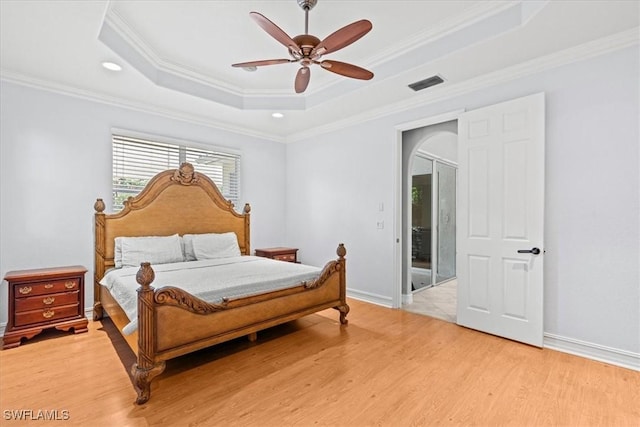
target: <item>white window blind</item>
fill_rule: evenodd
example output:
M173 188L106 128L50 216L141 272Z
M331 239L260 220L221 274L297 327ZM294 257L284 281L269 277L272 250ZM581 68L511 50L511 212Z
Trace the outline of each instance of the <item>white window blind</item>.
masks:
M123 202L129 197L137 195L145 186L150 179L158 173L168 169L176 169L184 162L190 162L194 167L196 172L207 176L214 181L225 198L232 201L238 207L239 190L240 154L196 148L178 144L153 141L120 135L112 135L113 149L113 211L122 210Z

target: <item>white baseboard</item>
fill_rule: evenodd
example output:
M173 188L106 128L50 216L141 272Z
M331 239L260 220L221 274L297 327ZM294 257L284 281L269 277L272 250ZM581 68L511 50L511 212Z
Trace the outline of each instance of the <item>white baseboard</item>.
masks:
M614 365L638 371L640 371L640 354L575 339L561 336L549 333L544 333L543 346L547 348Z
M408 293L410 294L402 294L402 306L412 304L413 302L413 293Z
M561 336L549 333L544 333L543 346L550 349L559 351L625 368L637 371L640 371L640 354L566 337ZM393 308L391 298L363 291L348 289L346 294L351 298L371 303L389 308ZM411 298L412 300L412 294L406 295L402 294L403 304Z
M390 308L393 308L393 302L391 297L385 296L364 291L357 290L353 289L347 289L347 296L351 298Z

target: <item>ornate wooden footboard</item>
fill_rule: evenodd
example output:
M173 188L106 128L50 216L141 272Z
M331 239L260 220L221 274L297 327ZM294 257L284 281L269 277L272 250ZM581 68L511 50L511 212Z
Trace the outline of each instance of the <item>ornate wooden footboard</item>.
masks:
M141 404L149 400L151 380L163 372L166 360L245 335L255 341L258 331L329 308L339 310L341 324L346 324L349 307L346 302L346 250L341 243L337 250L338 259L327 263L316 280L302 283L286 289L234 299L226 299L217 304L208 303L177 287L152 287L154 273L150 263L143 263L136 277L138 284L138 331L124 338L137 356L137 361L131 368L137 394L136 403ZM98 284L106 270L114 265L114 241L117 236L157 236L177 234L222 233L232 231L236 234L242 255L249 255L249 204L240 215L234 211L232 203L224 199L215 185L208 177L197 174L189 163L184 163L179 169L166 171L156 175L139 195L126 201L124 209L117 214L104 214L105 205L100 198L95 205L95 253L94 320L100 319L105 310L120 330L128 321L127 316L106 288Z
M341 243L337 251L339 258L326 264L317 280L302 283L292 288L230 300L225 300L217 304L208 303L176 287L164 287L155 289L150 285L154 278L154 273L149 263L143 263L136 277L141 286L138 290L138 345L137 362L132 367L132 374L138 395L136 403L143 404L150 398L150 382L164 370L165 360L247 334L251 340L255 340L258 331L328 308L334 308L340 312L340 322L346 325L349 308L346 302L345 273L345 248Z

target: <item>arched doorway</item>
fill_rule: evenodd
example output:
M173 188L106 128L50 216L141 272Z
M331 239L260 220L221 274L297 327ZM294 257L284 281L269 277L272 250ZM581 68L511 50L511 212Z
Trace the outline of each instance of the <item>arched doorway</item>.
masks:
M435 287L455 279L455 240L457 153L457 120L445 122L404 131L402 135L403 179L403 242L403 283L402 308L455 322L456 302L456 293L455 282L437 289Z

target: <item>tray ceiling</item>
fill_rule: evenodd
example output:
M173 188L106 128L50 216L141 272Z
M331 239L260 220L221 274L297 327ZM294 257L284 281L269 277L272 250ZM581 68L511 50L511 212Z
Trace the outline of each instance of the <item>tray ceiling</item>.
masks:
M321 38L358 19L370 19L374 30L355 43L331 55L330 59L352 63L374 71L375 77L369 81L354 80L332 74L318 67L312 68L312 80L305 94L296 94L292 88L298 64L284 64L262 67L252 73L230 66L236 62L287 57L286 49L261 29L249 16L249 11L260 11L292 37L304 32L304 13L294 0L278 1L4 1L0 2L1 75L3 79L103 101L285 142L330 125L402 105L426 103L459 92L465 87L477 87L479 77L493 75L550 57L560 64L563 51L574 55L584 49L603 49L601 40L621 46L638 43L638 1L405 1L321 0L309 13L309 32ZM416 93L406 85L436 74L444 77L444 84ZM106 60L120 64L124 70L114 73L99 66ZM273 111L283 112L285 118L275 120L270 116Z

